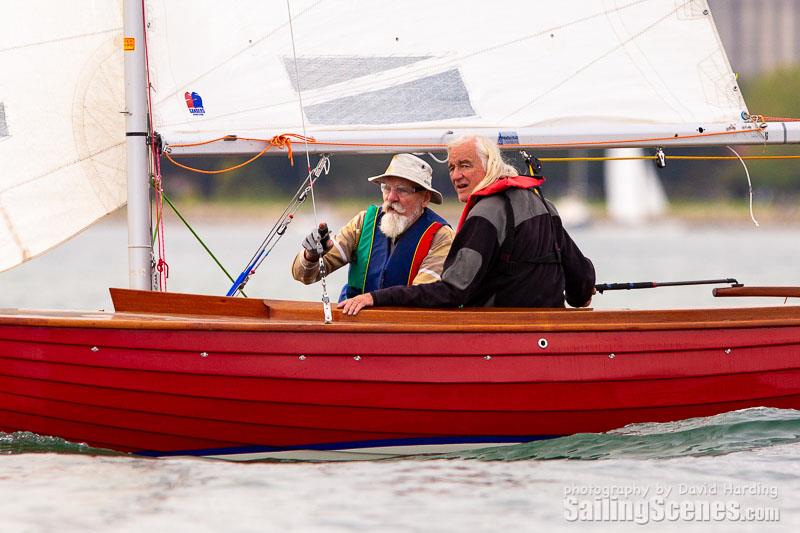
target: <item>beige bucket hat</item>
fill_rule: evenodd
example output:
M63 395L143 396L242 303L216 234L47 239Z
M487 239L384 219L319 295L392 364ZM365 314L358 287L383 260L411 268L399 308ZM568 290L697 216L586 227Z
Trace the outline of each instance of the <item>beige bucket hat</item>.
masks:
M431 193L431 202L435 204L442 204L442 194L432 187L432 170L430 165L423 160L411 154L404 154L395 155L384 173L380 175L367 178L371 182L380 182L381 179L387 177L396 177L408 180L419 185Z

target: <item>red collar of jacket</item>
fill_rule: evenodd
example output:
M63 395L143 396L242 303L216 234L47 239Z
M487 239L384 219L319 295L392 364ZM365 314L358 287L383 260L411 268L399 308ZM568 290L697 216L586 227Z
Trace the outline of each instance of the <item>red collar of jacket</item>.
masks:
M469 212L478 200L483 197L493 195L512 188L521 188L528 189L539 186L545 182L544 178L525 176L503 176L490 185L472 193L468 198L466 205L461 215L456 232L459 232Z

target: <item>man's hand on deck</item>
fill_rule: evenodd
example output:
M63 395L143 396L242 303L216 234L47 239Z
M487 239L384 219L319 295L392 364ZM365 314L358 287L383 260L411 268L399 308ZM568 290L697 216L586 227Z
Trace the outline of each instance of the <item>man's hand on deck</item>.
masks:
M372 295L369 293L365 293L338 303L337 307L342 310L343 314L348 315L357 315L362 308L375 305Z

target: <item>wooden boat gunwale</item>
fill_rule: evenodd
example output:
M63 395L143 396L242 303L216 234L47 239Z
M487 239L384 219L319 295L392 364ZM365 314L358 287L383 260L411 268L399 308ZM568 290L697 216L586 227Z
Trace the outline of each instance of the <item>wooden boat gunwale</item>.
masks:
M164 293L112 288L111 293L116 312L51 311L15 309L0 310L0 325L38 325L52 327L86 327L124 329L258 331L439 332L495 332L570 331L574 332L675 330L679 329L762 328L800 326L800 305L756 307L652 310L538 309L504 308L427 309L419 308L370 308L353 318L335 310L333 324L323 324L321 304L315 302L253 299L174 293Z

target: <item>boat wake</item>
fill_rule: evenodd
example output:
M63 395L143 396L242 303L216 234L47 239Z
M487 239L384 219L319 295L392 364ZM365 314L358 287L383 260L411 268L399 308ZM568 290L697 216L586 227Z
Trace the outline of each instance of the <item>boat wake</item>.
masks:
M774 445L800 442L800 411L784 409L764 408L751 408L707 417L695 418L672 422L633 424L605 433L584 433L554 439L507 446L443 454L434 457L440 459L469 459L490 461L548 460L555 459L590 460L611 459L664 459L684 457L716 456L768 447Z
M29 432L22 432L6 433L0 432L0 455L9 455L29 453L50 453L96 455L126 455L126 454L106 449L94 448L84 443L74 443L58 437L44 436Z
M633 424L605 433L586 433L526 443L482 448L448 453L417 455L408 454L403 459L458 459L490 461L550 460L555 459L589 460L612 459L665 459L683 457L715 456L769 447L774 445L800 443L800 410L766 408L751 408L707 417L688 419L674 422ZM43 453L91 455L128 455L114 450L94 448L84 443L75 443L59 438L27 432L0 433L0 455ZM357 459L376 459L389 457L377 455L372 457L364 456Z

